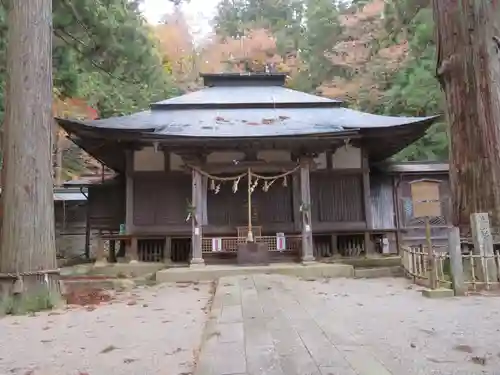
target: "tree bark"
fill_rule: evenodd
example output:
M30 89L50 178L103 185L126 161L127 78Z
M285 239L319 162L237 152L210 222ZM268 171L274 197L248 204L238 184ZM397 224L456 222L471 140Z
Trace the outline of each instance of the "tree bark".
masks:
M0 259L0 278L2 295L14 293L29 296L48 290L57 298L59 291L58 277L57 272L44 273L56 269L52 164L52 30L52 0L40 0L20 1L14 0L8 6L8 27L6 107L4 129L3 149L4 161L2 175L4 179L2 195L4 210ZM14 277L5 274L22 275Z
M446 113L448 117L450 146L450 177L452 194L453 224L460 227L463 232L470 230L470 214L476 212L489 212L493 227L500 227L500 63L493 36L498 35L498 0L433 0L437 49L437 75L445 94L446 102Z

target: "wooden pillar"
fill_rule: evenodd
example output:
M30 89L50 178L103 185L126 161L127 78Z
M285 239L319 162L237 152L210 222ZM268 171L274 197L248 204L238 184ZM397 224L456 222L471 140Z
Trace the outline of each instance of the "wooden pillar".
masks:
M365 236L364 234L365 252L366 256L374 255L375 250L373 240L371 236L371 233L373 229L373 220L371 206L370 183L370 172L368 156L363 148L362 150L362 170L363 176L362 180L363 186L363 194L364 212L366 227Z
M330 248L331 252L331 256L335 256L339 254L338 247L338 238L336 234L333 234L330 236L331 242Z
M116 263L117 259L116 258L116 240L109 240L109 248L108 261L111 263Z
M107 264L107 261L105 255L104 242L102 238L102 231L99 231L97 238L96 245L95 258L95 266L103 266Z
M298 232L302 229L302 219L300 210L301 200L301 195L300 190L301 192L300 186L301 188L300 176L295 173L292 176L292 198L293 220L293 226L295 231Z
M208 223L208 202L207 198L208 186L208 177L204 176L202 176L202 193L201 197L202 197L201 203L202 201L201 207L202 215L201 213L202 219L201 225L207 225Z
M138 238L134 236L132 236L132 237L130 240L130 246L128 250L128 255L129 261L130 263L134 263L138 261L139 260L138 253Z
M87 191L86 200L86 216L85 223L86 221L85 228L85 257L88 261L90 258L90 242L91 236L90 215L90 208L89 195Z
M166 265L170 265L172 262L172 256L171 252L172 248L172 239L170 236L166 236L165 241L163 258L164 262Z
M126 202L125 207L126 211L125 224L125 228L126 234L130 235L134 233L134 214L133 210L134 204L134 195L133 191L134 185L133 175L134 165L134 150L128 149L125 154L126 160ZM128 240L125 245L125 257L131 262L138 262L138 257L137 238L131 238L129 242Z
M192 173L192 204L194 207L194 211L192 214L192 251L191 266L197 266L204 265L204 262L202 254L202 230L203 208L203 181L201 173L197 170L193 168Z
M300 177L302 216L302 262L305 263L312 262L315 260L313 252L312 222L311 215L311 206L310 183L310 157L301 157L300 162Z
M127 234L132 234L134 225L133 220L134 216L133 209L133 198L134 196L133 191L134 185L133 181L134 157L134 150L126 150L126 202L125 206L126 210L125 225L125 229Z

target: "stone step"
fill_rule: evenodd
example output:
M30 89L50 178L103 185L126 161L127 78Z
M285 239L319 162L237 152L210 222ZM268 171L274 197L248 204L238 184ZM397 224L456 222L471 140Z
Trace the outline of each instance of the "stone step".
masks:
M354 268L354 278L371 278L394 277L400 277L404 276L403 270L401 266L395 266L391 267L387 267L365 268Z
M280 274L308 278L323 278L350 277L354 277L354 268L350 265L335 263L329 264L318 262L313 262L310 264L305 265L298 263L272 263L266 266L250 266L228 265L211 265L181 268L173 268L161 270L156 273L156 282L183 282L206 281L219 279L220 277L259 274Z

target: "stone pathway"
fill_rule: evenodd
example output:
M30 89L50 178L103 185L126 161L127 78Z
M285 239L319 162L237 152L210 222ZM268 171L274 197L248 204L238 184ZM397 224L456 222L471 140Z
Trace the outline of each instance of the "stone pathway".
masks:
M497 340L500 330L500 297L471 297L440 300L425 299L406 279L329 279L307 280L277 275L256 275L221 278L219 283L204 335L203 344L194 375L423 375L500 375L500 347Z
M392 374L367 349L357 344L354 338L341 324L331 324L332 316L321 309L315 309L316 304L298 297L286 284L287 277L264 275L222 278L219 282L205 334L205 339L195 375L251 375L255 374L278 375L357 375L388 375Z

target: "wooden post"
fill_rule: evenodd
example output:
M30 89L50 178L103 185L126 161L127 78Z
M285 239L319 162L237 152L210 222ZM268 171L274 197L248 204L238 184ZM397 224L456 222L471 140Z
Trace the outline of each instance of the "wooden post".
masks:
M171 256L172 256L171 251L172 243L172 239L170 236L166 236L165 241L163 259L165 264L167 265L171 265L172 261Z
M88 261L90 258L90 238L91 234L90 219L90 207L89 196L87 192L86 201L86 207L85 205L86 211L86 216L85 223L86 221L85 228L85 257Z
M202 200L203 196L202 191L203 186L201 173L196 169L192 169L192 204L194 207L194 212L191 213L192 217L192 256L190 264L192 266L200 266L204 265L204 262L202 254L202 227L201 222L203 213L202 210Z
M461 248L459 228L455 227L451 227L448 236L448 248L449 252L452 281L454 292L456 296L464 296L466 293L466 288L464 280L464 274Z
M301 185L300 181L300 177L296 172L292 176L292 191L293 223L294 231L299 232L302 227L302 216L300 211L301 199L300 187Z
M311 213L310 179L310 159L305 157L301 157L300 164L301 165L300 170L301 195L302 207L303 210L302 215L302 262L305 263L312 262L315 260L313 252L312 222Z
M370 173L368 157L364 149L362 149L362 173L363 193L364 213L366 225L367 230L364 235L365 249L365 256L370 256L374 255L375 251L374 243L373 243L371 235L371 231L373 228L373 222L371 202L370 185Z
M204 176L202 176L202 225L208 225L208 200L207 196L208 190L208 177Z
M134 195L133 191L134 185L133 173L134 169L134 150L128 149L125 154L126 168L126 183L125 222L125 226L126 234L129 235L134 233L134 221L133 223L134 214L133 210L134 204ZM125 257L131 262L137 262L138 258L137 253L137 240L131 237L130 241L126 241L125 246Z
M425 226L426 238L427 250L429 262L430 269L429 280L431 289L437 289L437 278L436 261L434 252L432 244L431 231L430 223L428 217L425 217Z
M116 240L109 240L109 246L108 261L111 263L116 263Z
M133 182L134 159L134 150L126 150L125 159L126 157L126 206L125 204L126 212L125 223L126 229L126 233L129 234L133 233L134 229L134 225L133 220L134 216L133 209L134 206L133 201L134 193L133 195L134 180Z
M473 255L480 255L481 259L475 259L475 263L478 267L475 270L478 281L487 282L496 281L497 277L495 261L494 257L493 240L491 233L489 218L488 213L473 213L471 216L471 228L474 246L473 251Z
M138 256L138 239L136 236L132 236L130 240L130 246L128 254L129 260L130 263L134 263L138 262L139 257Z
M338 255L339 251L338 250L338 238L336 234L332 234L330 237L331 244L330 246L331 252L331 256L335 256Z
M95 258L96 256L95 262L95 266L104 266L108 263L107 262L105 255L104 246L104 242L102 238L102 232L103 231L99 230L97 238L96 245Z

